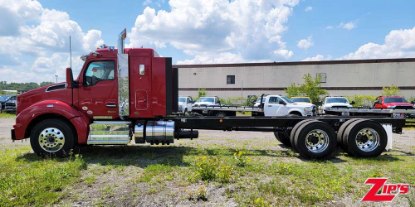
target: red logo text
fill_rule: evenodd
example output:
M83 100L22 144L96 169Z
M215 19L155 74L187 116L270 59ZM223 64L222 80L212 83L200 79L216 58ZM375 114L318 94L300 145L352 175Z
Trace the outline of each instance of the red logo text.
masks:
M362 199L362 201L388 202L392 201L396 196L400 194L404 195L409 193L410 188L409 184L386 184L387 179L389 178L368 178L365 182L365 184L370 185L372 185L372 187Z

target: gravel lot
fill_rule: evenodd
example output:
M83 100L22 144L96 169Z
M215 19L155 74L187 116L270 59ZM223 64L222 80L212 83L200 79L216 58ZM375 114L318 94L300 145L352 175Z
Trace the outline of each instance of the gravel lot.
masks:
M263 132L230 132L207 130L200 130L200 138L212 138L213 139L203 139L204 142L211 142L215 144L229 144L231 140L246 141L252 141L251 138L263 138L266 140L274 139L273 133ZM415 152L415 129L405 129L402 134L393 134L394 141L393 144L393 150L402 151L402 152L414 154ZM13 142L11 139L10 131L15 121L14 119L0 119L0 149L11 148L26 145L30 145L29 140L17 141ZM268 149L283 149L278 145L270 145ZM202 141L202 139L197 140L198 140ZM226 137L226 139L222 138Z

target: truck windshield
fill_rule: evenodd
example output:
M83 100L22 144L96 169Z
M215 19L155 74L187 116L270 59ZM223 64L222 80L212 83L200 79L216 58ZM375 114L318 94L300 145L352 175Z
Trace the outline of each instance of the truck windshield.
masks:
M345 98L328 98L326 102L327 103L348 103L347 99Z
M385 98L384 102L387 103L405 103L407 102L405 98L401 97L387 97L389 98Z
M212 102L213 103L214 102L214 98L210 97L203 97L199 98L198 102Z
M311 103L310 99L308 98L292 98L290 99L294 102L300 102Z
M290 103L294 103L292 100L285 96L281 96L281 97L285 102Z
M179 100L179 102L184 103L186 100L186 98L184 97L180 97Z

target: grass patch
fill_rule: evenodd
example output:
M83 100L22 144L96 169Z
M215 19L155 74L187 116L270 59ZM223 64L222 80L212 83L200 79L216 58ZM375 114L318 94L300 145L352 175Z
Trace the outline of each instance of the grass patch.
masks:
M75 157L71 159L41 159L29 152L29 148L1 151L0 160L0 198L1 206L47 206L61 203L70 205L80 200L75 197L61 201L64 195L62 189L76 183L74 191L80 195L98 191L98 200L93 200L87 205L123 204L113 202L121 199L126 205L139 206L143 198L159 200L162 205L166 203L173 205L208 205L213 204L222 205L229 199L241 206L327 206L333 201L340 202L345 196L356 203L346 203L346 206L354 206L370 188L364 181L369 177L389 177L388 183L408 183L414 187L415 167L415 156L395 151L389 152L375 158L365 159L355 158L342 154L333 159L324 161L302 160L291 150L260 150L272 140L260 139L253 143L233 142L226 146L197 140L190 142L179 141L179 146L172 146L88 147L81 149L82 157ZM404 197L409 205L413 205L415 201L413 194ZM125 195L138 195L119 198L118 191ZM86 175L80 180L80 174ZM222 200L214 200L220 196Z
M0 113L0 118L9 118L11 119L14 118L12 119L16 118L16 114L10 113Z
M80 171L85 168L85 164L81 157L76 157L65 159L42 159L31 153L29 148L25 147L17 149L2 151L0 157L0 193L0 202L2 206L43 206L52 204L58 201L62 194L62 190L67 186L76 183L80 175Z

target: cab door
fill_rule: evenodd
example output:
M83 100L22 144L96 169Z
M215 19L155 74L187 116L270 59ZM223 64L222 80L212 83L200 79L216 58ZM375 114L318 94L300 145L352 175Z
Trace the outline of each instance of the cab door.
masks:
M267 116L277 116L277 112L279 111L280 106L278 98L279 97L275 97L271 96L267 101L266 99L266 104L264 106L264 115Z
M113 119L118 117L118 96L117 79L116 66L115 68L116 63L115 60L96 60L88 63L87 67L82 75L81 83L79 83L78 102L78 107L85 113L90 117L94 119Z

